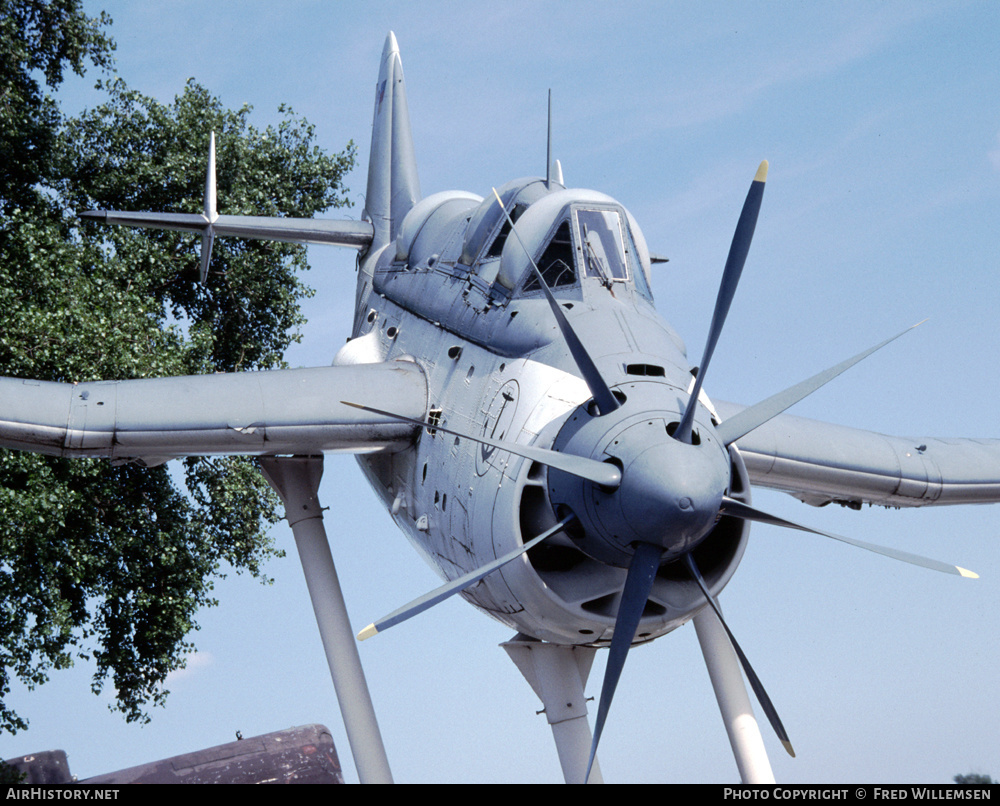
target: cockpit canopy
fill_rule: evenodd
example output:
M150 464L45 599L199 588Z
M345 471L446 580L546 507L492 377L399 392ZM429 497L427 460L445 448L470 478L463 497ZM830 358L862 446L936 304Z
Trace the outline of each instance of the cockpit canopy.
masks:
M471 266L478 260L483 261L499 257L509 230L504 208L515 222L528 207L555 189L563 189L562 185L552 183L551 188L544 180L535 178L522 178L506 183L497 192L503 203L502 209L491 192L482 202L469 222L460 261L464 265Z
M454 226L464 213L484 200L477 195L460 191L445 191L434 194L421 200L408 212L401 225L396 240L396 251L395 260L415 266L426 260L429 253L442 248L446 230Z
M583 277L595 278L610 288L615 283L633 282L641 295L649 299L649 256L644 239L631 215L611 197L592 191L574 189L553 192L530 205L515 222L516 238L507 238L503 245L496 283L512 295L516 292L529 293L542 290L529 261L529 252L547 285L554 289L578 284Z
M609 196L593 191L565 188L558 183L532 178L511 181L498 190L503 207L492 193L486 198L454 190L435 194L418 202L409 212L400 226L392 265L405 270L426 270L440 263L475 277L475 285L487 293L510 297L541 293L541 285L530 264L533 258L547 285L554 290L580 286L583 278L595 279L612 291L616 283L633 285L640 295L650 300L649 255L643 235L629 212ZM516 237L511 237L510 216Z

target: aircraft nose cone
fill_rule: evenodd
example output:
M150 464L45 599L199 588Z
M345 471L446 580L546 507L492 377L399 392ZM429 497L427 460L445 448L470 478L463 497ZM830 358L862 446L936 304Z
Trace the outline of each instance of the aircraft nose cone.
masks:
M646 448L624 467L620 491L622 511L631 530L643 540L663 547L669 556L678 555L692 548L712 527L718 514L727 481L724 465L718 462L714 451L670 440Z
M596 561L623 568L630 567L637 543L651 544L661 549L663 562L675 559L698 545L715 528L724 495L729 488L732 462L729 451L715 436L711 424L698 422L692 444L674 439L671 425L681 415L677 412L653 407L664 397L664 390L656 384L629 386L629 402L611 415L597 417L585 413L568 421L554 444L557 450L608 462L618 467L622 475L619 486L604 486L580 479L552 468L548 472L548 497L558 517L572 513L578 521L570 533L576 547Z

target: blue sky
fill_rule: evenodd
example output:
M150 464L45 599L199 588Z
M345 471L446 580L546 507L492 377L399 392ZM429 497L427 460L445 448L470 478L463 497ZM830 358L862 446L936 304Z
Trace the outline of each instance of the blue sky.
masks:
M135 88L168 102L192 75L233 108L250 102L258 127L273 122L283 101L315 124L321 146L336 151L353 138L362 160L349 180L356 218L362 208L374 84L385 33L394 29L401 48L423 194L458 188L482 194L513 177L544 173L546 89L553 89L554 147L568 185L606 191L631 209L653 250L671 257L653 276L658 309L700 355L734 223L758 162L767 157L772 168L753 248L707 383L709 396L751 404L928 316L930 321L799 405L794 413L894 434L1000 437L997 373L1000 243L1000 6L988 3L354 3L306 2L96 3L113 15L119 73ZM1000 557L996 506L914 511L811 509L781 494L760 492L756 504L813 526L959 563L982 574L977 582L934 574L812 536L755 525L745 561L721 597L729 622L775 702L799 755L790 760L764 726L765 740L779 782L943 782L970 770L1000 775L1000 696L996 682ZM270 568L274 586L234 577L216 587L220 606L202 614L189 668L172 679L169 701L145 727L127 725L89 692L89 669L81 666L33 692L16 691L12 701L32 723L26 734L0 739L2 757L60 746L81 778L270 730L319 720L331 728L350 780L353 768L289 529L279 525L275 537L291 554ZM455 599L361 646L361 653L397 782L556 782L562 778L540 704L498 645L510 631ZM691 626L631 653L600 748L605 779L616 782L736 782L737 773ZM377 504L351 457L328 457L321 498L352 621L360 627L438 583ZM309 280L317 289L302 342L288 357L293 366L327 364L348 333L354 289L353 253L313 246ZM67 112L96 102L93 71L60 92ZM598 695L604 658L600 654L587 693Z

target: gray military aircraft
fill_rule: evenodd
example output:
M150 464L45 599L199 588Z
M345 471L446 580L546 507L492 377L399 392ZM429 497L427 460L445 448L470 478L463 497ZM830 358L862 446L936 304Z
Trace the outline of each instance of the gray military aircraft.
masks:
M600 192L565 188L559 163L549 159L545 178L516 179L484 196L450 190L421 199L397 42L388 35L377 85L364 221L330 221L219 215L216 202L214 137L210 147L203 214L94 211L81 216L104 223L191 231L202 236L202 277L207 276L214 237L236 237L333 244L359 250L353 334L329 367L193 377L71 384L0 379L0 446L59 456L94 457L151 465L191 454L258 455L264 473L283 498L306 576L361 781L391 780L325 534L316 493L324 453L353 453L392 517L447 583L364 628L364 640L457 593L517 633L504 647L544 703L567 782L601 780L596 751L629 649L694 621L742 779L751 784L774 780L744 685L741 668L785 750L793 750L781 720L715 602L743 559L751 522L763 522L834 538L893 558L961 576L976 576L963 568L792 523L751 505L752 484L786 491L811 504L917 506L1000 501L1000 441L895 438L793 417L784 411L892 339L750 407L710 400L702 387L750 246L767 175L767 162L759 166L739 217L702 360L692 368L680 337L655 311L650 290L651 254L635 220L621 204ZM610 652L593 733L588 724L583 688L597 647Z

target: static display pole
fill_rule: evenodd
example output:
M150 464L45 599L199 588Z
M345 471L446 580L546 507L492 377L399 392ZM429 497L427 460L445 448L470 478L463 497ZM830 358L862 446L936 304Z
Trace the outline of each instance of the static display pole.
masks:
M592 738L592 734L588 721L584 688L596 650L587 647L558 645L542 642L519 635L514 639L501 645L543 703L545 715L552 731L566 784L584 783ZM596 757L588 783L604 783Z
M753 712L742 675L740 663L726 632L712 608L707 606L693 619L697 635L719 705L741 778L744 784L774 784L775 780L763 742L759 727Z
M323 469L323 456L297 456L293 457L260 457L259 462L265 477L281 498L293 533L329 666L354 761L361 783L392 783L392 778L359 655L326 534L317 493Z

